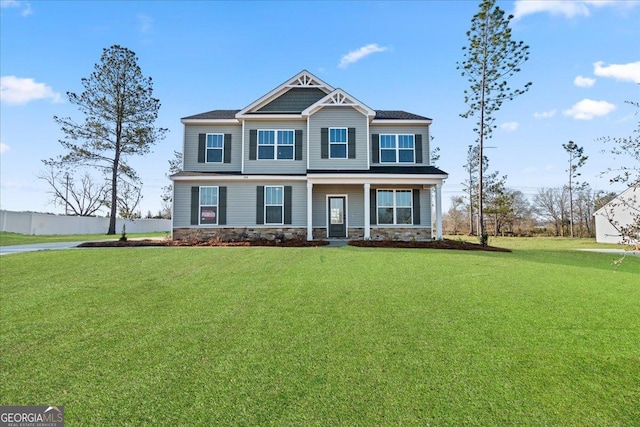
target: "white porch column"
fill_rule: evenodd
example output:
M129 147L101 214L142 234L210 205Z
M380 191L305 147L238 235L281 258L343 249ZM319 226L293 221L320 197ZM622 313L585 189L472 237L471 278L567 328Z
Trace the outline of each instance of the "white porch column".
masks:
M307 182L307 240L309 241L313 240L313 234L312 213L312 203L313 185L311 182Z
M442 183L436 183L436 199L435 203L436 215L436 240L443 240L442 219L442 202L441 197Z
M370 197L370 183L364 183L364 239L370 239L370 202L371 204Z

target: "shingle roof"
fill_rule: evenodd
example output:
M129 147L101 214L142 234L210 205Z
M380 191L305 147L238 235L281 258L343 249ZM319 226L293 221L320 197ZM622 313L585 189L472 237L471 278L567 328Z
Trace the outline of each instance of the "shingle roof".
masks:
M377 110L376 113L375 119L396 120L432 120L426 117L400 110Z
M375 119L394 120L431 120L429 118L404 111L400 110L377 110L376 113ZM213 110L211 111L185 117L182 119L196 119L205 120L228 119L234 119L236 114L241 110Z
M372 165L370 169L362 170L308 170L308 174L384 174L423 174L446 175L447 173L433 166L378 166Z
M185 117L181 119L200 119L204 120L227 119L235 119L235 115L241 110L214 110L207 112Z

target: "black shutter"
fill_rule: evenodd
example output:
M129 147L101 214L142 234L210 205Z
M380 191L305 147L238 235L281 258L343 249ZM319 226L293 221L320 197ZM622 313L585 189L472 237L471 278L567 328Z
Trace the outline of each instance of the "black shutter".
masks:
M231 163L231 159L232 139L232 135L230 134L224 134L224 158L223 162L226 163Z
M416 134L414 138L415 138L415 162L418 163L423 163L423 154L422 139L422 135L420 134Z
M205 154L206 150L205 146L206 142L206 134L199 134L198 137L198 158L197 162L200 163L205 163Z
M256 224L264 224L264 186L257 186L256 211Z
M418 189L413 189L413 224L416 225L420 225L421 221L420 216L420 190Z
M328 128L321 128L321 158L324 159L328 159L329 155L329 151L328 132Z
M351 159L355 159L356 157L356 129L354 128L348 128L348 158Z
M251 129L249 133L250 133L249 144L249 160L256 160L257 156L257 130L255 129Z
M191 189L191 225L199 225L199 187L194 185Z
M370 224L372 225L376 225L377 223L377 209L376 202L377 190L371 188L370 193Z
M284 186L284 224L292 224L292 186Z
M220 186L218 189L218 225L226 225L227 198L227 186Z
M372 137L371 151L372 149L372 163L379 163L379 134L372 134L371 139Z
M295 130L295 160L302 160L302 147L303 143L302 138L302 130Z

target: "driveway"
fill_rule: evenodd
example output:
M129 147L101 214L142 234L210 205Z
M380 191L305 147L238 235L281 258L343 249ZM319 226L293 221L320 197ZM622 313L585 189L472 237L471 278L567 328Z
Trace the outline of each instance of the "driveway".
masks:
M77 241L79 242L65 242L43 243L22 245L0 246L0 255L4 255L27 252L46 250L57 250L74 248L83 242Z

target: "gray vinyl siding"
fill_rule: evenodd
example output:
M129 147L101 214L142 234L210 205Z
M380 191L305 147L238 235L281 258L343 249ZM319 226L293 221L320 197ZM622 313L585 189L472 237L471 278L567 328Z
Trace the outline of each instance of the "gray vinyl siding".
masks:
M325 107L320 110L309 117L309 157L310 169L336 169L359 170L366 170L368 167L367 161L369 148L367 130L367 117L351 107ZM321 159L321 128L356 128L356 159Z
M417 166L426 166L430 165L430 150L429 127L425 125L419 126L415 126L409 125L405 126L399 125L370 125L370 134L422 134L422 164L415 164ZM413 164L404 164L400 163L395 165L408 166L412 166ZM390 163L384 163L381 165L394 165ZM380 165L378 162L374 165Z
M173 227L192 227L190 222L191 202L191 186L223 186L227 187L226 225L220 227L249 227L256 226L256 187L260 185L279 185L292 187L292 224L286 227L306 226L306 199L307 191L305 182L299 181L282 181L276 180L243 182L233 181L221 181L174 181L174 200ZM216 227L210 225L201 227Z
M319 88L292 88L257 111L263 112L270 112L281 113L285 112L290 113L300 113L308 107L324 97L327 94Z
M364 186L360 185L313 185L312 216L312 223L314 227L325 227L327 220L327 195L347 195L347 213L348 217L347 222L348 227L364 227Z
M302 120L298 121L254 121L246 120L245 125L244 140L245 156L244 160L245 164L244 172L248 174L272 174L276 175L297 174L305 174L307 169L306 156L306 121ZM250 160L250 130L302 130L302 160Z
M240 172L241 168L242 148L242 130L241 126L230 125L218 126L209 125L203 126L185 125L184 140L184 171L205 172ZM231 163L198 163L198 135L208 133L232 134Z

